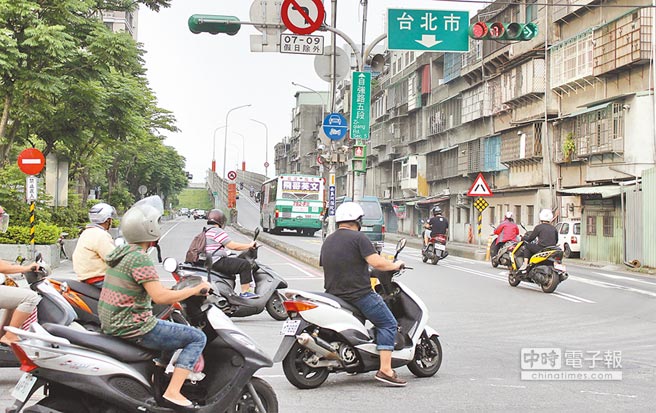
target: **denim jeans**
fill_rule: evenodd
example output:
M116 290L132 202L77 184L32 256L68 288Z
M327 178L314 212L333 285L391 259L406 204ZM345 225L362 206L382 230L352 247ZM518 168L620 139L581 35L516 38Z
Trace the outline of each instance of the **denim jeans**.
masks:
M150 349L162 351L162 361L167 362L170 360L176 350L182 349L175 364L176 367L192 371L202 352L206 343L206 336L202 331L193 327L162 320L157 320L156 326L150 331L144 335L132 340L139 345Z
M376 341L378 350L394 350L394 341L397 330L397 321L389 308L385 303L381 296L372 290L366 295L352 302L362 313L366 318L372 322L376 328Z

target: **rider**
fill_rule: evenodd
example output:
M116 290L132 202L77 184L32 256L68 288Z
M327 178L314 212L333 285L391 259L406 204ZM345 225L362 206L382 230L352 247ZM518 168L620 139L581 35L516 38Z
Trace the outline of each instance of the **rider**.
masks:
M178 411L185 408L191 410L196 406L181 393L182 385L199 359L206 344L206 337L202 331L191 326L159 320L152 315L152 302L159 304L172 304L183 300L194 295L203 295L202 289L211 289L209 283L201 282L197 286L176 290L171 290L162 285L152 260L146 252L151 242L158 240L162 234L159 224L163 209L161 199L157 196L152 196L138 202L126 212L121 221L121 230L124 238L127 243L118 247L107 256L108 268L98 307L102 330L106 334L124 338L146 348L162 351L162 362L167 363L177 349L182 349L175 363L175 367L168 386L163 395L165 405Z
M549 209L542 209L539 214L539 220L542 222L536 226L532 231L523 237L525 249L523 254L524 260L519 270L524 272L528 264L529 259L536 253L547 247L557 245L558 241L558 232L555 227L550 224L553 219L553 212ZM532 241L536 239L537 239L537 243L532 243Z
M246 244L233 241L223 229L227 220L222 211L218 209L212 209L208 215L207 224L212 226L206 231L206 247L205 252L207 257L213 259L213 270L229 275L240 274L241 290L240 298L258 298L260 296L250 291L250 284L253 279L251 264L247 260L240 258L227 256L226 248L233 250L242 251L247 250L256 246L255 240Z
M449 226L449 222L447 218L442 215L442 210L437 204L432 210L433 216L423 227L431 229L430 236L432 238L438 235L443 235L446 237L448 230ZM425 245L424 249L428 247L429 240L425 240ZM444 258L448 255L448 251L444 251Z
M29 289L12 287L4 285L0 285L0 309L4 310L2 318L0 318L0 345L4 346L8 346L19 339L16 335L10 332L5 332L3 336L5 324L13 327L20 328L23 324L31 315L35 309L41 298L38 294ZM0 259L0 273L9 274L22 273L34 270L38 265L36 262L28 265L20 265L12 264ZM9 221L9 215L0 205L0 232L6 232Z
M81 233L74 252L72 256L73 268L78 278L78 280L101 288L107 268L105 257L114 250L115 245L109 230L112 226L113 219L117 217L116 211L114 207L106 203L98 203L91 207L88 214L90 222Z
M519 230L517 224L514 223L513 214L510 210L505 213L505 218L494 231L494 234L498 235L498 236L495 242L491 247L490 254L494 257L498 252L504 243L515 239L519 234Z
M373 323L377 332L376 336L377 348L380 354L380 367L375 377L378 380L393 386L406 386L406 381L398 377L391 365L392 354L397 328L397 321L381 296L372 290L368 269L369 265L380 271L397 271L405 266L403 261L390 262L377 253L370 240L360 231L364 212L360 205L354 202L345 202L336 209L337 230L327 237L323 243L320 255L320 264L324 269L324 285L326 292L341 298L357 307L367 319Z

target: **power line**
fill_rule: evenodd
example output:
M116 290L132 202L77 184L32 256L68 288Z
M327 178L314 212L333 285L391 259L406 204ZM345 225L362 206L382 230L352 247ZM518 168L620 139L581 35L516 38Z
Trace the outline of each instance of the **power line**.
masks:
M646 4L592 4L564 3L542 2L534 2L527 5L548 6L565 6L576 7L599 8L656 8L653 4L644 5ZM504 1L484 0L432 0L434 1L455 3L474 4L487 4L510 5L525 5L528 3L521 3L517 1L508 0Z

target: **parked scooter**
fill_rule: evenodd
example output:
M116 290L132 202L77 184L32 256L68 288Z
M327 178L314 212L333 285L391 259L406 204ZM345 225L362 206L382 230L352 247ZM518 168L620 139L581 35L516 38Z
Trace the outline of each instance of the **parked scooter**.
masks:
M153 361L157 353L120 338L48 323L32 325L30 332L11 328L22 340L12 345L25 373L12 392L15 402L6 412L18 413L34 392L43 386L49 390L46 397L24 411L29 412L45 411L52 412L103 413L131 411L173 413L171 409L160 407L163 392L170 379L163 367L156 367ZM202 329L207 336L207 343L203 352L204 362L203 377L185 383L182 390L187 397L200 405L198 413L231 412L278 412L278 402L275 392L266 381L252 375L261 368L273 366L270 358L218 308L217 303L224 299L211 292L208 297L194 296L182 302L192 325ZM203 278L193 276L182 279L174 288L183 288L198 284ZM168 258L163 266L170 272L178 266L174 258Z
M274 362L282 361L283 371L289 382L298 388L306 389L319 387L327 378L330 373L340 372L359 373L373 371L379 369L379 353L376 346L374 329L366 329L364 317L356 307L333 295L326 293L313 293L295 290L287 290L284 304L290 317L284 324L281 332L284 336L274 358ZM392 367L406 366L416 377L431 377L441 368L442 350L437 332L427 325L428 311L423 301L406 286L392 280L404 273L400 271L373 271L380 283L374 287L388 305L399 324L392 356ZM394 260L404 247L407 240L401 239L397 244Z
M255 283L255 293L260 296L256 298L242 298L235 291L236 282L234 275L221 273L211 268L212 258L202 260L195 264L185 263L180 265L172 274L177 281L183 276L194 275L206 275L218 283L216 292L226 299L225 304L219 307L230 317L244 317L260 313L265 310L276 320L281 321L287 319L287 313L283 305L283 297L278 290L287 288L288 284L280 275L268 266L257 261L259 244L257 246L240 253L237 257L248 260L253 268L253 279ZM253 240L256 240L260 232L259 226L254 232Z
M524 258L519 254L525 246L526 241L522 240L516 244L510 252L511 267L509 270L508 280L510 285L514 287L518 285L522 281L534 283L540 286L543 292L548 293L554 292L559 284L568 278L568 274L566 271L566 266L562 264L563 252L558 246L550 246L531 256L528 265L524 271L519 270L523 263Z
M448 254L446 247L447 240L446 239L446 235L442 234L437 234L436 236L430 238L427 246L422 249L422 260L425 264L428 260L435 266L441 259L445 258Z

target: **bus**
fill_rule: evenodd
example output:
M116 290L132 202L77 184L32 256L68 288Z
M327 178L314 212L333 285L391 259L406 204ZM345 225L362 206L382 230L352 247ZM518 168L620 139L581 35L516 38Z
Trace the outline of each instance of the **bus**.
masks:
M260 200L260 224L265 232L280 233L285 229L292 230L304 235L313 236L315 232L321 229L322 221L322 213L324 209L324 179L317 176L299 175L282 175L263 182Z

